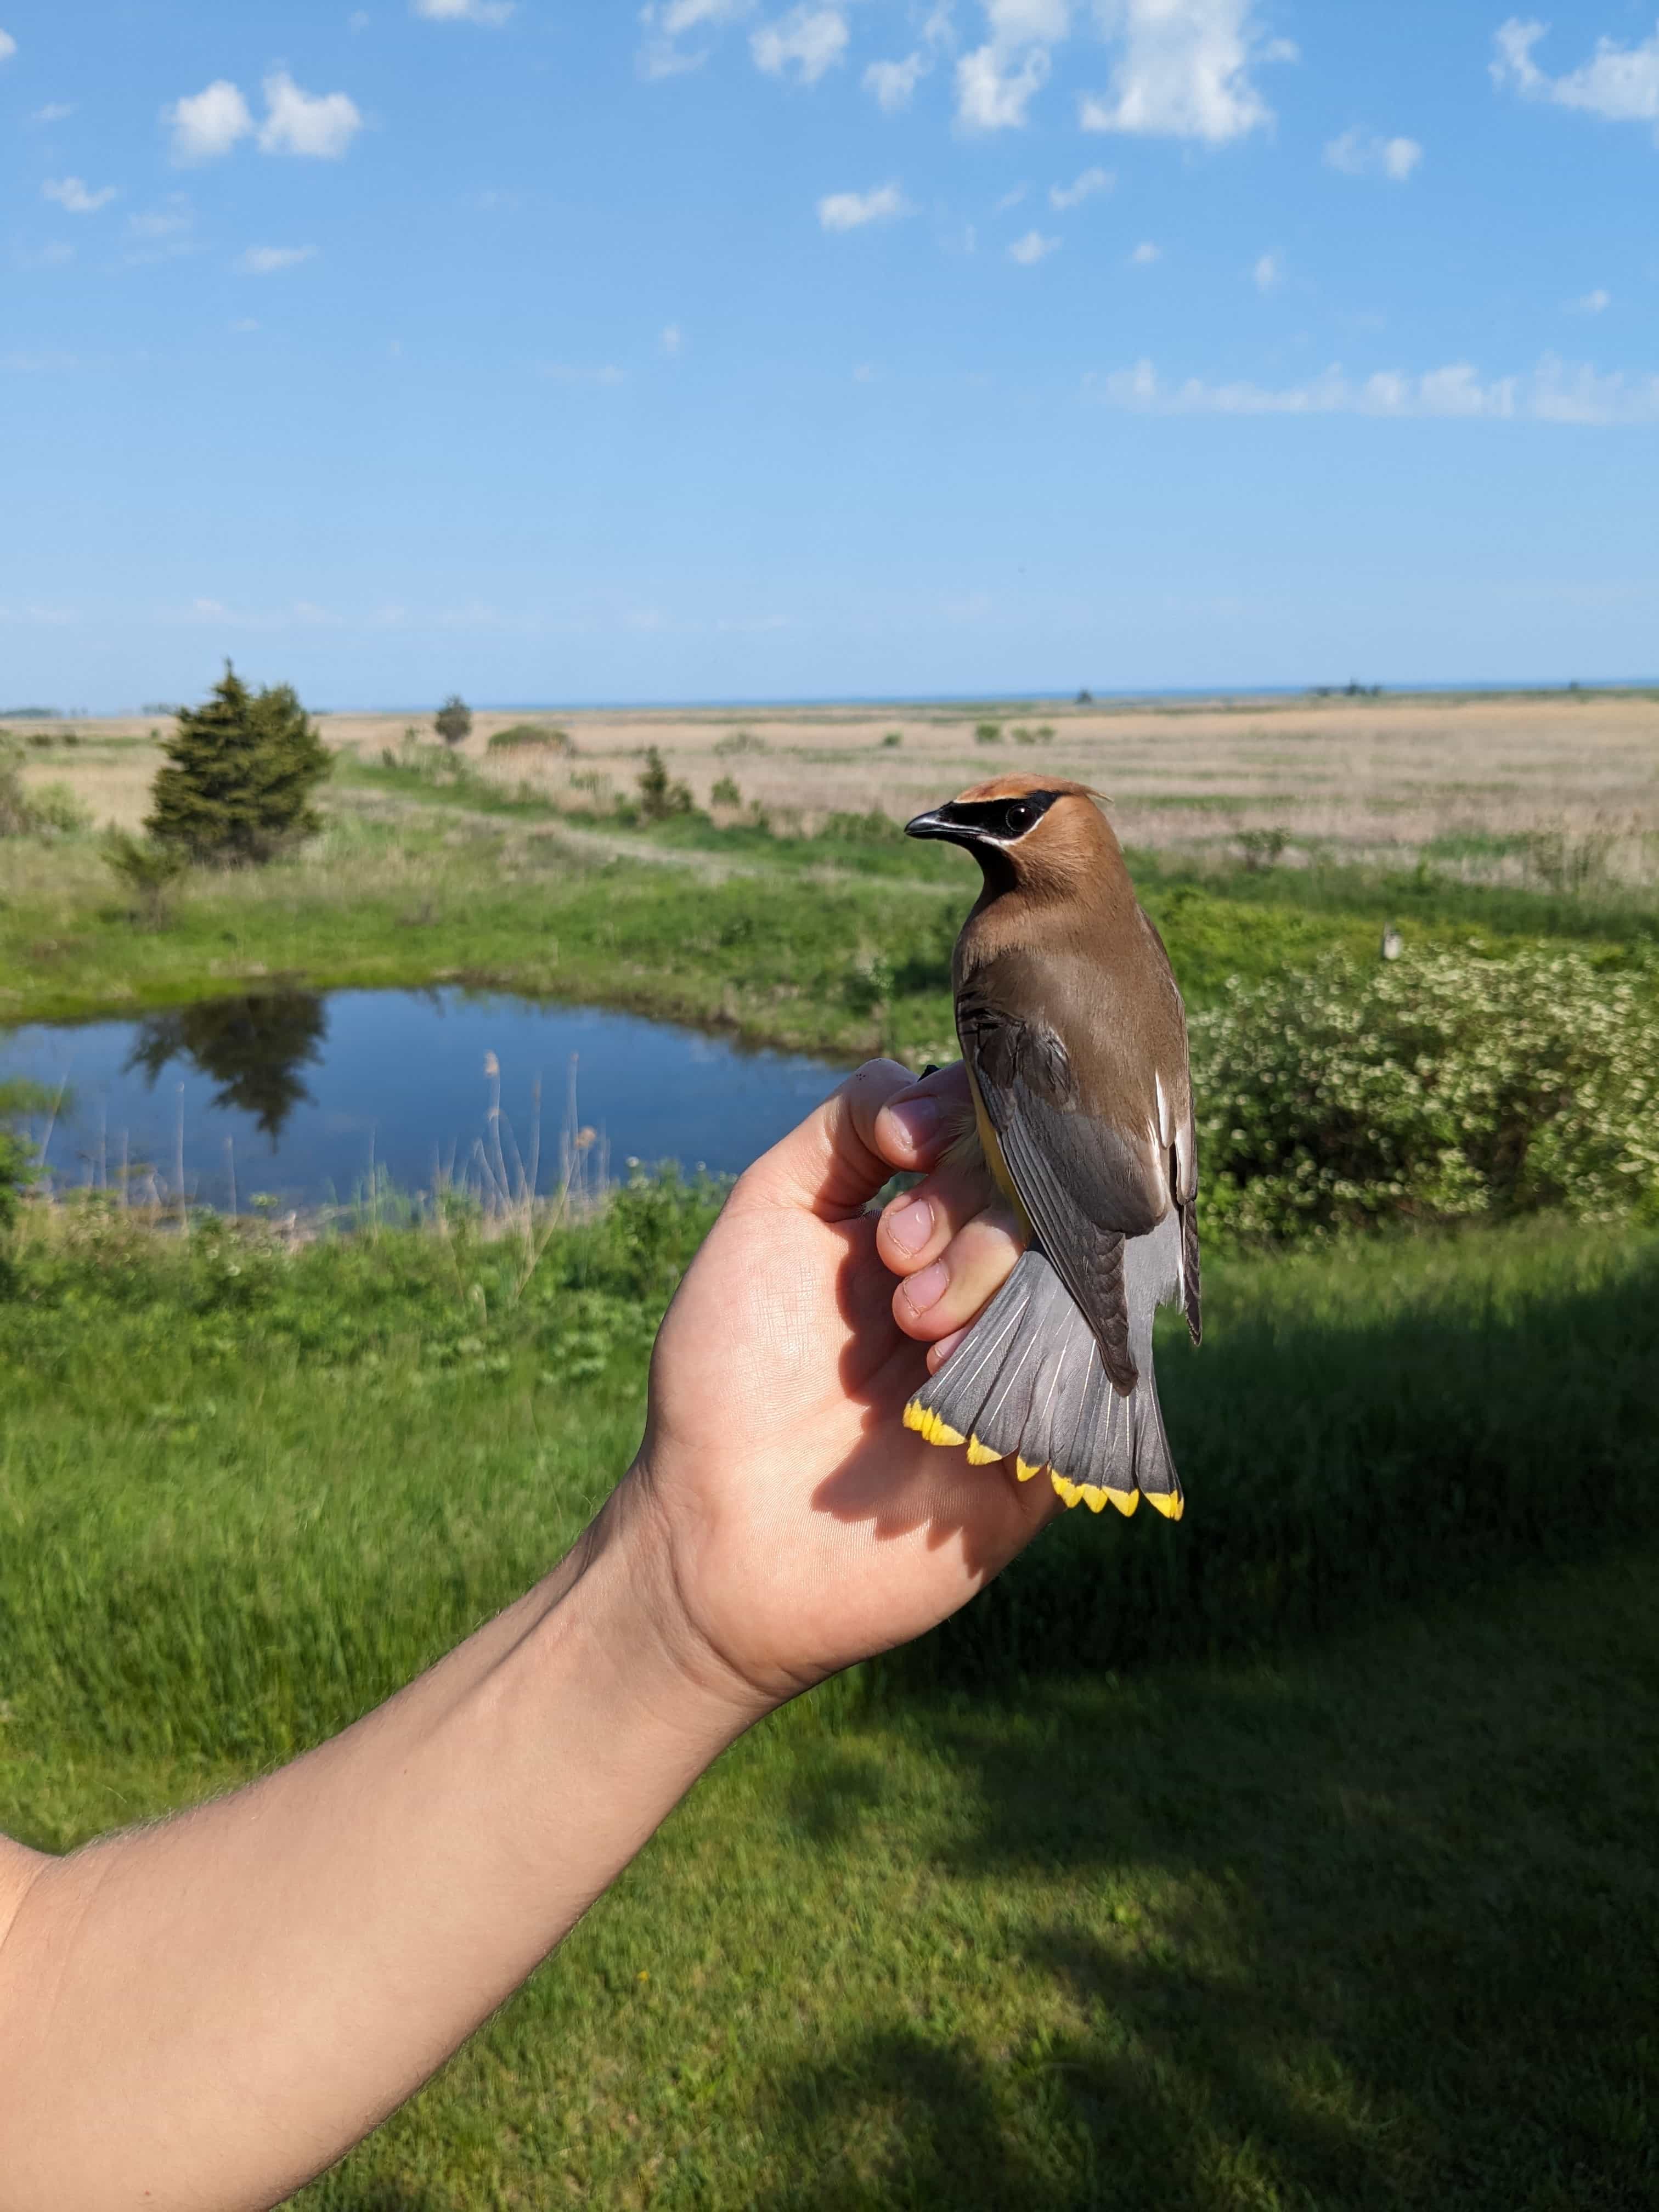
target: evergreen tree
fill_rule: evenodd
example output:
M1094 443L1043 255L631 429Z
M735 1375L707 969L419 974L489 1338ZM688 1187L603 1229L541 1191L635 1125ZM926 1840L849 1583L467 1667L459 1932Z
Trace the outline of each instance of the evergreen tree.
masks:
M171 764L158 772L152 790L152 811L143 826L157 842L179 847L194 860L236 864L268 861L283 847L319 831L322 821L308 803L313 788L330 773L331 760L292 688L284 684L251 693L227 661L225 675L204 706L179 710L176 732L161 748Z

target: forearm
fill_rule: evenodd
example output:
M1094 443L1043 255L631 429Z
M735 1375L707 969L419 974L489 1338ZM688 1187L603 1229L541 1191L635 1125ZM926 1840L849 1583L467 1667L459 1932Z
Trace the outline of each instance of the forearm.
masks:
M695 1685L664 1645L655 1558L615 1505L549 1580L395 1698L335 1740L252 1787L160 1826L113 1838L40 1871L0 1948L0 2212L73 2203L82 2212L154 2203L216 2212L272 2204L342 2153L422 2081L556 1943L752 1713L717 1684Z

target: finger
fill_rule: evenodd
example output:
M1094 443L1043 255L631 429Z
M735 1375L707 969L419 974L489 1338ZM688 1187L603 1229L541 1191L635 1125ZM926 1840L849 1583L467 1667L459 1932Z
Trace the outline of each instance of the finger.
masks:
M858 1068L815 1112L751 1165L739 1179L729 1203L736 1210L752 1204L799 1207L828 1219L842 1219L859 1214L893 1171L875 1145L875 1126L886 1102L915 1086L910 1072L897 1062L876 1059Z
M929 1346L926 1355L928 1372L931 1376L939 1370L969 1334L969 1328L965 1328L953 1331Z
M1013 1216L999 1206L984 1212L963 1226L941 1256L899 1285L893 1297L894 1320L907 1334L926 1342L943 1338L971 1321L1006 1279L1023 1249Z
M959 1061L908 1085L885 1101L875 1123L874 1142L891 1169L902 1171L924 1171L932 1167L954 1140L973 1125L973 1106L965 1066Z
M984 1166L948 1161L919 1186L892 1199L878 1223L878 1253L890 1271L902 1276L910 1276L941 1256L949 1243L973 1219L997 1202L995 1187Z

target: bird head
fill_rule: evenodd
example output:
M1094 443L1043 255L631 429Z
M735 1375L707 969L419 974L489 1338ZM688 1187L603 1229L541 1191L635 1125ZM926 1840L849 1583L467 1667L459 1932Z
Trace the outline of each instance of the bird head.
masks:
M1099 878L1121 860L1115 839L1090 787L1073 781L1012 774L973 786L944 805L915 817L905 825L907 836L957 842L974 854L985 875L988 890L1068 890Z

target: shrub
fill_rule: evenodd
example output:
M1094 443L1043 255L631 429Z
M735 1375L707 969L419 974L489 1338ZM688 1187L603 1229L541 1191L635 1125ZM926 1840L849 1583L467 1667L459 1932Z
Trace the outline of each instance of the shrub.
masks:
M575 749L567 732L548 726L520 722L495 732L489 738L487 750L490 751L536 748L564 754L573 753Z
M232 864L263 863L295 842L316 834L323 824L310 804L312 792L330 773L331 760L291 686L280 685L250 693L227 661L225 674L205 706L179 711L175 734L162 747L169 764L157 774L152 790L152 811L143 825L154 841L179 848L191 860Z
M740 789L734 778L728 775L719 779L713 787L710 796L710 805L735 808L741 806L742 799Z
M983 745L990 745L1000 743L1003 733L1001 725L989 721L982 721L976 725L974 734L975 743Z
M1288 833L1281 828L1261 829L1244 830L1237 833L1237 841L1241 848L1246 870L1254 872L1266 871L1274 866L1285 851L1289 842Z
M52 1111L56 1095L27 1080L0 1081L0 1236L9 1230L15 1223L19 1199L38 1174L38 1162L34 1148L15 1126L25 1115ZM4 1286L7 1273L3 1258L0 1258L0 1288Z
M188 868L188 856L179 846L137 839L126 832L112 829L104 840L104 857L108 866L137 899L139 918L150 928L162 927L167 916L167 895Z
M21 770L25 756L24 746L9 732L0 731L0 836L68 835L87 829L91 822L87 810L66 786L53 783L28 793L22 784Z
M637 778L640 814L644 820L654 821L691 813L695 803L689 787L682 781L671 781L659 748L653 746L647 750L645 766Z
M712 750L717 757L726 757L747 754L764 754L769 752L770 748L767 741L745 731L738 730L717 741Z
M902 745L902 732L898 731L891 731L885 733L881 740L881 744L884 749L897 749Z
M1249 1237L1278 1239L1375 1224L1386 1217L1437 1224L1559 1208L1585 1219L1659 1218L1659 971L1651 962L1619 970L1575 951L1526 950L1499 958L1471 951L1402 957L1365 972L1340 957L1256 985L1230 983L1220 1004L1193 1017L1192 1036L1206 1224Z
M454 746L462 744L470 733L472 725L471 713L459 695L450 695L434 717L434 728L446 744Z

